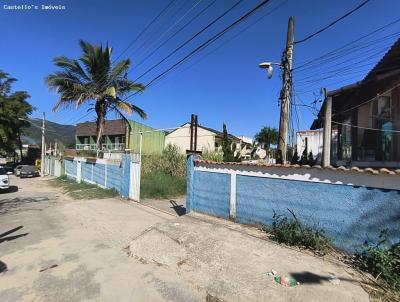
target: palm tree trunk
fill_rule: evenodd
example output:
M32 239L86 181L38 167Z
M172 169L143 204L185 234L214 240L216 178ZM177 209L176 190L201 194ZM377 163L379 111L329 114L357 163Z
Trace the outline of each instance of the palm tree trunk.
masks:
M97 101L95 106L95 110L97 115L96 124L97 130L96 128L96 133L97 137L96 142L97 150L101 150L102 144L102 137L104 132L105 118L105 113L106 115L105 109L105 105L104 101Z

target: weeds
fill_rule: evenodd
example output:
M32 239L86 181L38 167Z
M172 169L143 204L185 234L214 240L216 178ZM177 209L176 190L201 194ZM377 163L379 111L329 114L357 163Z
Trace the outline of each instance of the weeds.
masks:
M205 160L217 162L223 162L223 153L221 152L216 152L205 150L207 151L203 151L201 156L203 160Z
M364 250L356 256L358 256L359 268L370 273L374 276L376 280L380 279L387 283L391 288L400 293L400 242L392 245L388 239L388 230L383 230L378 238L382 239L376 245L372 245L366 242L364 245Z
M111 198L119 196L119 193L114 189L104 189L99 187L95 185L84 183L78 183L74 181L69 179L65 176L59 178L53 179L48 181L50 185L60 188L73 199L98 199Z
M294 218L289 218L283 215L279 215L275 212L273 216L273 220L272 229L265 227L263 229L272 233L273 239L279 242L292 246L298 246L302 248L310 249L317 253L324 255L330 248L330 239L326 237L324 230L320 229L315 229L310 227L306 227L295 215L292 211L288 209L288 210Z

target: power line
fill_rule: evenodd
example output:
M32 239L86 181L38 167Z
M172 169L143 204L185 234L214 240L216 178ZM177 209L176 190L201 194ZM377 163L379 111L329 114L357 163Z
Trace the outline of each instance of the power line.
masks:
M297 44L302 43L321 33L334 25L340 21L344 19L352 14L361 8L369 2L370 2L370 0L366 0L363 2L355 8L348 12L344 15L332 22L326 26L322 28L314 33L300 40L294 42L294 44Z
M210 38L192 51L179 61L163 72L151 80L146 86L146 88L162 77L181 64L186 60L197 53L204 49L217 40L237 25L246 19L250 16L269 2L271 0L265 0L259 4L227 27ZM137 92L128 96L125 100L137 94Z
M182 44L157 63L155 64L147 70L134 80L135 82L147 74L162 63L189 43L217 22L239 5L243 0L239 0L232 6L222 14L215 19L213 21L203 28L193 36L187 40Z
M208 56L217 51L230 42L235 39L251 27L258 23L260 21L280 8L289 1L287 0L283 0L282 2L275 7L270 11L260 17L252 23L247 26L240 31L229 39L225 40L226 41L220 44L220 45L209 52L201 58L182 71L183 72L191 68L199 63L208 57Z
M114 61L114 62L120 58L133 44L137 42L140 37L158 20L164 13L176 0L172 0L167 4L155 18L150 21L144 29L137 35L135 39L133 39L123 51Z
M210 3L192 18L180 28L172 35L160 45L156 48L136 65L135 67L137 68L142 64L156 52L161 48L173 38L183 30L190 24L195 20L207 10L217 1L215 0L214 0Z
M336 121L330 121L335 124L356 128L368 130L378 131L385 132L400 133L400 130L382 129L379 128L365 127L351 124L338 122Z

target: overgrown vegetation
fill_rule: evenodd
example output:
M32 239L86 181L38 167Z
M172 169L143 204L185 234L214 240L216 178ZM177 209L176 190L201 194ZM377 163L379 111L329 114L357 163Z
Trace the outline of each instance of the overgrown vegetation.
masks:
M274 213L272 228L267 227L263 227L264 230L269 232L272 234L272 238L280 243L283 243L292 246L296 246L312 250L317 253L324 255L330 250L330 239L325 235L324 230L305 226L296 216L292 211L288 209L292 216L292 218Z
M175 177L186 178L186 159L185 155L180 154L179 149L176 145L167 145L162 154L146 155L142 155L142 175L146 175L151 174L157 172L162 172Z
M203 151L201 156L203 160L207 160L217 162L223 162L223 153L219 152L215 152L206 150L207 151Z
M156 171L151 173L143 175L141 179L141 189L140 194L142 198L168 198L180 196L186 194L186 178L176 177L161 171Z
M64 193L74 199L98 199L111 198L119 196L118 192L114 189L104 189L99 187L95 185L84 183L78 183L74 181L69 179L65 176L59 178L53 179L48 181L51 186L57 187L62 189Z
M381 231L380 240L375 246L365 242L363 251L358 256L358 262L361 269L370 273L374 276L376 280L381 280L395 290L395 291L400 292L400 241L396 244L391 244L388 238L388 230Z
M142 157L141 191L141 198L163 198L174 197L186 194L186 159L185 155L180 154L179 149L176 145L168 145L161 155L148 155Z

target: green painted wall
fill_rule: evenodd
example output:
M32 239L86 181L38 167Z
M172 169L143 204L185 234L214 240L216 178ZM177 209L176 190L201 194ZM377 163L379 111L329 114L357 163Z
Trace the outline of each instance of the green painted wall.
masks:
M151 132L143 133L142 150L142 154L160 154L164 150L165 140L165 131L155 131ZM130 131L129 142L127 138L127 142L129 145L129 149L135 152L139 152L140 133L139 135L138 132L157 130L150 127L139 123L134 121L130 121L130 125L131 127ZM129 129L127 129L127 133L129 133Z

